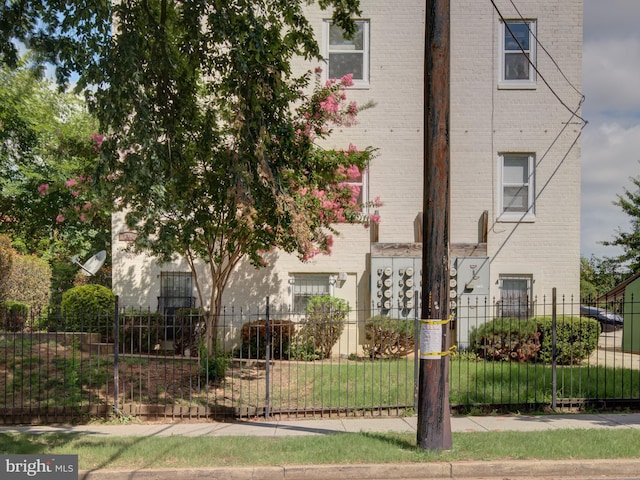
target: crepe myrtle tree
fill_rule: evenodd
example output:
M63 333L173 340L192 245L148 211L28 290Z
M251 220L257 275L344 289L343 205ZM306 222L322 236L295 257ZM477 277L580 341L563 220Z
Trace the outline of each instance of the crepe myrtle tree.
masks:
M214 131L201 130L192 138L159 139L159 144L130 146L126 151L114 150L115 158L109 164L104 187L126 212L126 225L139 233L132 248L152 253L162 264L179 254L186 259L193 275L199 303L207 308L207 345L213 345L225 287L234 269L245 258L256 267L266 266L265 254L276 248L296 254L304 261L323 253L331 253L337 223L360 223L379 222L377 215L366 216L357 183L372 158L373 148L358 149L352 144L341 150L320 148L317 141L330 136L332 127L353 125L362 107L346 100L345 89L352 84L351 74L317 86L312 95L297 97L301 102L283 126L270 133L265 125L253 129L244 125L245 120L235 118L229 124L216 126ZM147 170L147 159L154 159L163 165L159 171ZM197 267L200 261L207 265L203 276ZM247 144L244 135L255 135L253 144ZM113 138L107 138L103 145L117 145ZM156 158L167 153L166 163Z
M51 0L39 6L33 2L19 2L24 11L10 13L38 19L34 22L24 22L11 34L24 40L42 59L55 63L58 80L64 84L71 72L78 72L77 87L85 89L90 109L100 121L100 158L92 176L93 190L114 202L113 208L126 211L126 224L138 233L133 249L149 252L163 263L180 254L191 266L200 303L207 309L207 345L213 344L224 289L235 266L245 258L257 267L264 265L265 254L275 248L298 254L302 260L331 249L335 222L366 223L374 219L364 217L356 188L348 181L366 169L374 150L344 145L342 151L322 148L335 125L349 126L362 108L346 100L345 90L351 83L350 75L312 88L313 72L295 76L290 65L297 56L309 61L320 58L319 49L303 10L310 1L296 0L130 0L122 1L88 0L81 5L72 0ZM319 7L333 10L333 19L348 35L356 30L353 18L359 16L359 0L318 0ZM205 262L207 280L197 276L196 262Z

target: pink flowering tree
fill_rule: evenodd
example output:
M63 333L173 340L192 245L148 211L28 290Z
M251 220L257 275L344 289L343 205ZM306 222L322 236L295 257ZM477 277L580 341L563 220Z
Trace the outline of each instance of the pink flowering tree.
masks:
M207 313L207 344L213 345L224 290L235 267L245 259L257 267L264 266L267 252L277 249L296 254L303 260L330 251L338 222L366 224L377 219L368 217L355 181L368 167L374 150L366 146L343 145L339 150L324 148L334 127L351 127L364 107L347 100L350 76L312 87L312 72L296 78L291 65L295 56L309 60L321 57L312 27L304 16L305 0L267 0L263 2L185 2L114 2L110 13L119 27L101 58L101 68L88 71L99 76L89 95L90 103L101 122L101 159L94 174L101 192L114 201L114 209L124 211L127 227L138 233L131 248L152 254L161 264L181 255L190 264L200 305ZM357 0L318 0L320 8L335 8L334 21L353 33L353 17L359 14ZM207 266L204 274L197 266Z
M106 248L106 244L110 239L110 212L97 211L94 201L90 209L86 204L94 195L91 189L82 188L98 161L97 144L90 134L98 129L98 122L88 113L82 96L56 90L50 81L37 75L29 66L25 65L14 70L0 69L0 103L3 107L0 122L3 126L0 135L0 234L8 234L18 252L23 255L36 255L47 260L52 268L52 289L55 295L73 286L73 277L79 268L68 261L71 256L79 255L84 259L93 252Z

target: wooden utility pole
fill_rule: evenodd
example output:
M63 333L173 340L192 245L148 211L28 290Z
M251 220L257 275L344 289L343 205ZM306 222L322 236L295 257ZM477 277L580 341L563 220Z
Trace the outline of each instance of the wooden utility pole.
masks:
M424 204L422 268L422 295L418 408L417 443L420 448L436 451L450 449L452 445L448 391L448 357L446 353L449 345L449 170L449 72L450 0L426 0L425 45L425 87Z

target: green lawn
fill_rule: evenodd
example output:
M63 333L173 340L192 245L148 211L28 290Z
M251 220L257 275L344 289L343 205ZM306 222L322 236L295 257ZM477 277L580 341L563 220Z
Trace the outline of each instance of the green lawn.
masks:
M6 454L30 453L78 454L80 469L121 468L167 468L325 464L389 463L476 460L527 459L593 459L640 458L640 429L618 429L612 430L594 429L590 430L561 430L537 432L481 432L453 434L453 449L439 453L420 450L416 445L415 435L408 434L357 433L322 436L268 438L258 437L127 437L123 438L93 437L65 434L28 435L24 434L0 434L0 451Z
M311 362L291 361L275 361L270 372L269 402L272 410L366 409L389 408L408 409L414 405L414 361L411 357L391 360L359 360L335 359ZM77 345L66 346L23 339L0 342L0 408L59 406L71 407L113 401L113 357L92 355L80 351ZM234 361L223 381L209 384L201 377L197 359L183 359L147 355L138 357L122 356L119 363L120 404L211 405L261 410L266 405L267 390L264 361ZM552 400L552 370L549 365L528 363L477 361L466 355L453 356L450 365L450 401L452 405L464 407L512 405L516 406L550 404ZM640 370L589 365L574 365L557 367L557 399L640 399Z

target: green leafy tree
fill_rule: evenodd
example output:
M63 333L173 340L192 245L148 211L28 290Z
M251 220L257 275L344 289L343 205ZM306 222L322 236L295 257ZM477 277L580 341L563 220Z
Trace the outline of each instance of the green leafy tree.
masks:
M620 263L617 259L607 258L599 258L593 255L589 258L581 257L580 279L581 283L581 297L586 301L592 301L604 294L626 279L629 275L628 271L621 267Z
M97 123L88 113L82 97L56 91L51 82L42 78L22 64L14 69L0 68L0 152L0 165L5 173L0 180L0 231L10 235L15 248L22 254L35 254L49 260L55 272L55 282L63 290L71 287L73 277L65 275L71 255L77 254L84 257L91 252L103 248L110 235L110 212L100 208L92 190L78 188L78 183L91 183L90 176L98 156L95 134Z
M79 9L75 1L53 0L40 7L27 3L24 14L38 19L39 33L24 31L21 37L33 50L57 65L57 78L63 82L72 71L79 72L78 87L92 86L86 92L90 107L100 121L100 162L93 178L105 198L116 199L115 209L126 210L126 224L138 233L134 249L148 251L163 263L178 254L187 259L193 272L201 305L208 307L207 338L211 347L225 287L234 267L246 257L256 266L263 266L265 253L275 248L298 253L302 259L331 250L334 221L366 222L348 181L366 169L372 150L344 146L344 151L324 150L316 142L328 136L332 125L349 126L361 108L344 100L344 90L351 82L350 76L311 91L312 74L294 76L291 66L294 58L318 59L321 53L305 15L303 0L230 1L168 0L135 0L124 2L89 0ZM360 14L358 0L318 0L320 8L334 7L333 19L348 33L356 31L352 17ZM197 261L205 261L210 288L206 293L195 267Z
M625 188L622 195L617 195L617 199L613 203L621 208L630 218L631 230L626 232L618 229L613 240L601 242L604 245L622 247L623 253L616 258L617 262L626 267L632 273L640 271L640 178L629 178L636 187L633 191Z

